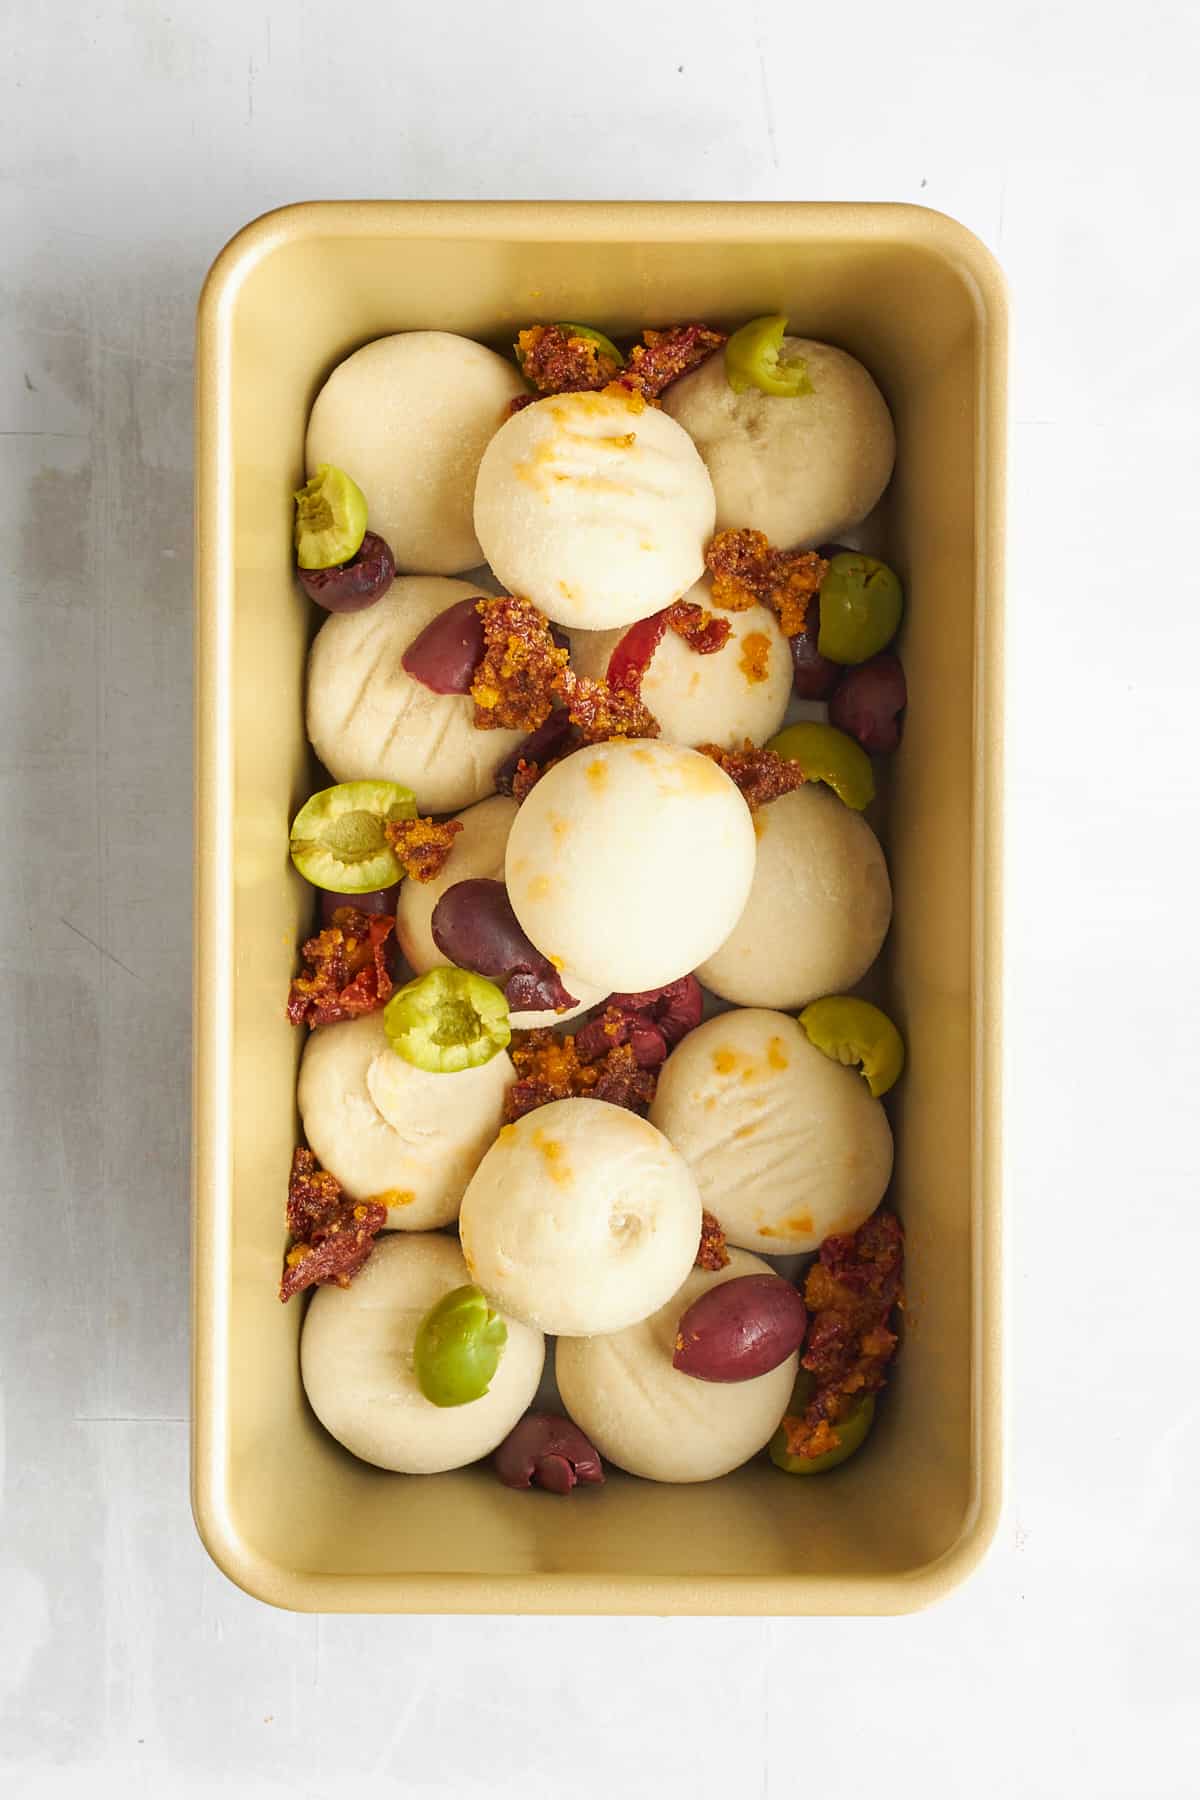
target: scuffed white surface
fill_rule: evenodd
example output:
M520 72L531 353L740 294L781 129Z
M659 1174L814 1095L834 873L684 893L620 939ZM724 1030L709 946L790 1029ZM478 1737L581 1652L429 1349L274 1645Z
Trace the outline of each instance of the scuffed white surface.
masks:
M609 1L597 59L547 0L509 7L409 9L366 0L344 26L315 5L102 1L0 10L7 154L0 180L0 685L5 960L4 1199L19 1224L0 1273L0 1366L7 1439L0 1536L0 1793L23 1800L208 1800L220 1785L235 1800L502 1800L569 1787L579 1797L791 1800L806 1699L851 1728L804 1734L804 1789L840 1800L886 1788L901 1800L1035 1800L1192 1800L1200 1758L1197 1531L1200 1417L1194 1350L1198 1223L1195 881L1197 610L1185 596L1197 526L1199 248L1191 221L1200 20L1192 0L970 9L939 0L804 10L775 0L731 14L712 0ZM235 1591L204 1557L187 1512L186 1121L189 919L190 356L194 297L213 252L249 215L298 196L397 195L888 199L923 202L961 217L1001 255L1016 297L1009 661L1009 1178L1013 1453L1010 1507L990 1559L968 1585L931 1613L895 1622L319 1619L274 1613ZM706 1675L720 1691L716 1725L697 1712Z

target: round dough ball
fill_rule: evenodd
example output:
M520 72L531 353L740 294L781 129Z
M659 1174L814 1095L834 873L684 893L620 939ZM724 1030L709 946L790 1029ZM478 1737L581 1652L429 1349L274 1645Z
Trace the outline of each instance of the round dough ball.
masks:
M513 415L490 442L481 462L475 497L475 528L489 566L510 591L526 597L567 628L598 629L626 624L658 610L683 595L704 572L703 551L713 532L714 504L710 478L689 436L660 410L605 393L570 393L546 398Z
M637 992L664 985L688 973L716 951L736 924L752 886L756 838L750 812L735 784L712 760L692 749L655 740L615 740L578 751L549 770L533 788L512 826L506 856L506 881L513 908L526 934L546 956L607 992Z
M492 793L500 766L526 735L509 729L479 730L474 723L474 704L469 695L437 695L406 672L400 658L422 630L445 609L480 592L468 584L437 577L399 577L381 600L361 612L328 616L311 647L308 671L307 731L317 755L336 782L384 778L410 787L422 812L443 812L463 807Z
M888 406L870 374L857 360L835 347L802 338L784 337L783 354L804 356L814 392L793 398L766 395L754 387L739 395L727 384L722 356L713 357L665 391L663 408L690 433L706 463L716 495L716 529L751 528L762 530L776 547L817 546L864 518L876 503L890 480L895 454L895 433Z
M481 1163L464 1196L460 1221L462 1248L473 1278L505 1311L548 1332L577 1335L617 1331L655 1311L676 1289L695 1259L701 1227L701 1207L696 1182L681 1157L653 1126L636 1114L600 1100L573 1098L553 1102L505 1127Z
M448 888L467 879L503 880L506 844L518 807L513 798L497 794L456 815L463 825L443 872L431 882L422 883L406 880L401 886L396 919L396 936L407 962L417 975L434 967L450 964L433 941L431 921L436 905ZM562 977L567 991L578 998L576 1006L561 1013L552 1010L509 1012L512 1028L524 1030L564 1024L606 999L608 990L600 990L566 972Z
M412 1362L417 1328L430 1309L448 1293L471 1280L455 1240L438 1234L384 1236L348 1288L317 1287L304 1321L301 1339L301 1374L311 1406L324 1427L355 1456L385 1469L412 1474L435 1473L464 1466L492 1452L526 1411L540 1382L544 1359L543 1334L506 1317L507 1339L486 1395L453 1408L436 1406L420 1392Z
M767 1443L787 1408L799 1365L795 1353L771 1372L748 1381L725 1384L702 1381L676 1371L672 1362L677 1328L682 1314L700 1295L730 1279L774 1272L760 1258L733 1248L728 1266L716 1272L693 1268L676 1294L651 1317L610 1336L560 1341L556 1351L556 1372L560 1395L569 1414L604 1456L631 1473L662 1482L687 1483L716 1479L743 1464Z
M417 331L384 337L361 348L335 369L316 398L308 425L305 460L310 474L324 461L346 470L367 499L369 528L387 540L399 570L452 575L484 562L472 523L474 485L484 448L505 419L509 402L526 389L515 365L470 339L439 331Z
M771 611L757 604L739 613L720 614L731 624L731 635L722 650L703 656L690 649L678 634L668 629L653 654L641 683L641 698L660 725L663 740L688 745L713 742L725 748L742 748L747 738L759 746L780 729L792 691L793 667L789 645ZM576 632L571 637L571 661L577 673L600 681L605 677L612 654L626 634L624 628L601 632ZM709 607L711 596L707 583L700 583L685 598Z
M728 1012L707 1021L682 1040L663 1066L650 1117L692 1167L706 1208L718 1218L730 1242L770 1255L814 1251L830 1234L856 1231L882 1199L891 1175L893 1146L887 1115L858 1070L833 1061L812 1045L802 1027L788 1015L759 1008Z
M297 1098L306 1138L322 1166L335 1175L351 1198L388 1205L388 1227L416 1232L446 1225L457 1217L463 1191L501 1127L504 1094L516 1076L506 1052L477 1067L454 1073L432 1073L418 1069L390 1048L379 1012L311 1031L301 1062Z
M842 803L825 785L813 781L761 808L754 816L758 845L754 878L746 906L735 928L716 953L696 970L697 978L714 993L738 1005L795 1010L817 997L846 991L861 978L877 957L890 924L892 897L886 861L876 836L862 815Z

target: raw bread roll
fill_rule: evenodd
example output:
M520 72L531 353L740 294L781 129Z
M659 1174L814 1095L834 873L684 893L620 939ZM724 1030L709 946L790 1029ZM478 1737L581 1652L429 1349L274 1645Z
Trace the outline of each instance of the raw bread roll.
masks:
M307 729L313 748L336 782L360 779L387 779L409 786L423 812L441 812L462 808L494 791L496 771L526 735L511 729L480 730L474 724L474 704L469 695L435 693L404 671L401 658L414 639L440 612L480 592L471 585L438 577L398 578L383 599L358 613L329 615L310 648L308 676Z
M684 1312L700 1295L732 1278L773 1273L760 1258L734 1248L728 1266L720 1271L692 1270L677 1293L654 1315L616 1334L585 1339L563 1339L556 1348L558 1390L569 1414L604 1456L631 1473L662 1482L687 1483L714 1479L740 1466L766 1444L787 1408L798 1368L797 1353L766 1374L747 1381L726 1384L702 1381L677 1371L672 1364L677 1327Z
M797 1010L816 997L842 992L853 986L876 960L891 921L891 888L884 854L869 824L822 783L812 782L762 807L754 816L758 842L755 872L747 904L735 928L716 953L696 970L698 979L714 993L738 1005Z
M524 1414L539 1384L544 1360L543 1334L506 1318L508 1336L487 1393L472 1402L452 1407L436 1406L421 1393L413 1368L413 1348L420 1321L441 1298L471 1280L456 1242L439 1234L384 1236L349 1287L318 1286L304 1321L301 1340L301 1374L310 1403L324 1427L356 1456L386 1469L415 1474L434 1473L461 1467L491 1453Z
M689 972L718 949L735 925L751 889L756 842L751 815L736 785L712 760L691 749L654 740L615 740L580 750L553 767L538 781L519 811L509 837L505 868L510 902L525 932L543 954L607 992L637 992L665 985Z
M701 1227L701 1208L696 1183L683 1160L647 1121L624 1108L594 1099L572 1098L550 1103L505 1127L477 1170L464 1197L460 1221L463 1251L472 1277L501 1308L545 1331L569 1335L617 1331L656 1310L676 1289L696 1255Z
M418 1069L390 1048L380 1012L313 1030L305 1047L298 1080L298 1103L306 1137L320 1164L336 1176L352 1199L377 1201L389 1207L389 1228L421 1232L455 1220L466 1185L501 1127L504 1093L515 1077L511 1062L503 1051L479 1067L452 1073L432 1073Z
M828 1235L856 1231L882 1199L892 1172L892 1136L886 1113L857 1070L832 1060L810 1043L801 1025L783 1013L748 1008L713 1017L684 1038L663 1066L650 1117L692 1167L706 1208L717 1216L730 1242L770 1255L814 1251Z
M395 932L404 955L416 975L449 963L433 940L431 922L436 905L448 888L460 882L476 878L503 881L506 843L518 809L513 798L497 794L456 815L463 824L442 873L430 882L405 881L400 888ZM607 997L608 990L600 990L564 971L562 978L567 991L577 998L577 1006L562 1013L547 1011L509 1013L513 1029L532 1029L569 1022Z
M658 723L664 740L690 746L710 741L728 749L741 749L746 739L759 746L780 729L792 691L793 667L789 646L772 612L758 603L742 612L717 614L731 624L731 636L721 650L702 656L691 650L677 633L667 629L653 654L641 682L641 698ZM624 627L608 631L571 633L571 662L578 674L604 680L611 656L626 635ZM707 583L698 583L685 598L709 608L712 599Z
M888 406L868 371L851 356L832 346L802 338L784 337L782 359L803 356L814 392L793 397L768 395L753 387L737 395L726 380L723 357L717 355L665 390L664 410L690 433L706 463L716 495L716 529L755 527L777 547L818 546L865 517L888 485L895 457L895 432Z
M545 398L511 417L489 444L481 462L475 497L475 528L487 562L509 591L526 597L566 628L598 629L626 624L660 609L683 595L704 572L703 552L713 532L713 491L703 463L687 433L659 410L616 393L570 393Z
M469 339L440 331L418 331L388 336L366 345L335 368L318 395L309 418L305 461L311 476L321 462L341 467L353 478L367 499L369 528L387 540L399 571L453 575L483 562L472 521L475 480L485 446L504 421L510 400L526 390L515 365Z

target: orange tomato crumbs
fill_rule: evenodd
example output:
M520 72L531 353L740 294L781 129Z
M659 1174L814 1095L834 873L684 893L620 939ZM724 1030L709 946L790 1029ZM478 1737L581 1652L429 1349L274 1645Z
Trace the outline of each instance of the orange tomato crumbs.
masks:
M768 748L755 746L746 738L743 750L726 750L712 743L697 746L700 752L714 760L737 785L752 812L804 784L805 776L796 760L784 758Z
M408 877L420 883L432 882L441 874L452 851L454 838L463 828L461 821L435 822L432 818L425 817L409 820L384 822L384 831L388 842Z
M729 611L743 611L758 601L774 610L785 636L792 637L803 631L809 602L820 586L829 564L813 550L783 551L773 548L763 532L745 529L719 531L706 549L705 562L713 577L712 599L716 606Z

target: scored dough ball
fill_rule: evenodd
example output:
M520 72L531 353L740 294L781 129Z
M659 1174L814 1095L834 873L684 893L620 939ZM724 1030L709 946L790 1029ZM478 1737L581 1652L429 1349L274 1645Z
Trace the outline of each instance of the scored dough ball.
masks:
M703 463L687 433L655 407L639 407L621 394L570 393L546 398L513 415L490 442L481 462L475 498L475 528L487 562L508 590L526 597L566 628L598 629L626 624L656 611L682 596L704 572L703 552L713 532L713 491Z
M688 973L720 946L736 923L751 889L756 838L749 810L736 786L716 763L692 749L655 740L615 740L578 751L547 771L522 805L510 832L505 876L512 906L526 934L546 956L607 992L635 992L665 985Z
M886 1113L858 1071L825 1057L795 1020L779 1012L749 1009L721 1014L691 1032L670 1055L661 1073L650 1117L691 1165L706 1208L717 1216L730 1242L771 1254L815 1251L828 1235L855 1231L880 1203L891 1176L892 1136Z
M656 1310L676 1289L695 1259L701 1227L701 1208L696 1183L682 1158L653 1126L636 1114L601 1100L573 1098L553 1102L505 1127L481 1163L464 1196L460 1225L463 1250L474 1280L506 1311L548 1332L577 1335L617 1331Z
M762 807L754 816L758 843L754 878L746 906L735 928L716 953L696 969L697 978L715 994L738 1005L797 1010L815 998L848 990L864 975L878 954L890 925L892 897L886 861L876 836L861 814L846 806L824 784L813 782Z
M455 837L450 857L441 873L430 882L405 881L401 886L396 917L396 936L407 962L417 975L450 963L434 943L431 918L439 900L449 887L470 879L503 880L506 844L519 806L511 797L496 794L457 815L464 829ZM563 1012L543 1011L509 1012L513 1029L534 1029L569 1022L606 998L608 993L565 973L562 978L567 991L578 998L576 1006Z
M389 1228L424 1231L455 1220L466 1185L501 1127L504 1094L516 1076L507 1054L502 1052L483 1065L451 1074L419 1070L390 1048L380 1012L319 1028L310 1034L301 1062L297 1099L306 1137L320 1164L336 1177L353 1200L375 1200L389 1208Z
M317 396L308 425L305 460L310 476L321 462L343 468L360 487L367 501L369 527L389 543L398 570L449 575L475 567L484 561L472 524L474 485L484 448L505 419L509 402L526 389L515 365L470 339L439 331L417 331L384 337L361 348L335 369Z
M602 1337L562 1340L556 1349L556 1373L560 1395L569 1415L605 1457L632 1474L663 1482L686 1483L715 1479L742 1465L765 1445L787 1409L798 1367L796 1352L772 1371L750 1380L728 1384L702 1381L674 1369L672 1361L678 1324L685 1310L705 1292L733 1278L773 1273L762 1259L733 1248L727 1268L715 1271L693 1268L676 1294L654 1315L618 1333Z
M835 347L802 338L784 337L782 356L804 356L814 392L792 398L768 395L753 387L739 395L728 385L722 357L714 357L666 390L662 406L691 434L709 470L716 497L716 529L751 528L762 530L776 547L817 546L861 520L878 501L890 478L895 456L894 428L887 404L870 374L857 360Z
M330 615L319 630L311 648L308 671L307 731L317 755L336 782L384 778L410 787L422 811L443 812L468 805L494 791L496 771L526 735L513 729L479 730L474 723L474 704L469 695L435 693L407 673L400 660L411 643L442 610L480 593L468 584L437 577L399 577L381 601L357 613Z
M760 746L781 727L792 689L793 665L789 646L772 612L758 603L743 612L718 615L728 620L732 634L721 650L704 656L692 651L678 634L667 629L653 654L641 682L640 696L661 727L662 739L691 746L711 741L724 748L742 748L746 739ZM627 633L620 628L608 631L572 633L571 660L576 673L603 681L612 655ZM712 601L707 583L698 584L685 598L708 607Z
M506 1317L507 1339L487 1393L466 1405L438 1407L422 1395L414 1373L413 1350L418 1327L429 1310L448 1293L471 1282L461 1251L452 1238L434 1234L384 1236L349 1287L318 1286L304 1321L301 1339L301 1374L311 1406L325 1428L357 1457L385 1469L412 1474L436 1473L464 1466L492 1452L526 1411L538 1387L544 1360L543 1334Z

